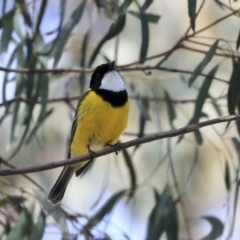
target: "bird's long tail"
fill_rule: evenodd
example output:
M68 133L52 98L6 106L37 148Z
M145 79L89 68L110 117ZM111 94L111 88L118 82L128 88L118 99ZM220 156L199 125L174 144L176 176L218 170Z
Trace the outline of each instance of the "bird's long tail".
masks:
M92 162L92 160L88 160L88 161L80 163L75 166L68 166L64 167L61 173L56 182L52 188L48 196L48 201L49 201L54 205L55 205L61 202L62 199L66 190L68 184L71 178L75 171L76 171L75 175L78 176L85 171Z
M53 187L50 192L48 196L48 200L54 205L58 204L62 199L66 190L68 184L71 178L75 171L75 166L67 166L65 167L64 167L61 173Z

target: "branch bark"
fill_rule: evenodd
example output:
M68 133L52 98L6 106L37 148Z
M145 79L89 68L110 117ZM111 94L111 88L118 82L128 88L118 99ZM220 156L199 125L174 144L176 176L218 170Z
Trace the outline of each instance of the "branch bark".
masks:
M145 137L135 139L121 144L120 145L121 148L124 149L132 147L136 145L142 144L166 138L173 137L192 132L200 128L219 123L232 121L235 120L240 120L240 114L234 115L225 116L205 121L195 124L188 125L182 128L177 129L153 134L144 136ZM36 166L32 166L24 168L16 169L12 169L0 170L0 176L16 175L43 171L52 169L68 165L76 164L90 159L92 154L87 154L87 155L71 158L66 160L62 160ZM117 150L113 147L107 148L102 150L95 153L95 158L109 154L114 152Z

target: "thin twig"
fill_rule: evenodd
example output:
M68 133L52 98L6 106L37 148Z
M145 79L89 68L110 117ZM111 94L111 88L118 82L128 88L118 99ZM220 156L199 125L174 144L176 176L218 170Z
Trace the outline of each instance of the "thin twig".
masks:
M182 128L171 130L166 132L162 132L156 133L149 135L120 144L120 147L123 149L129 148L137 145L146 143L166 138L173 137L192 132L203 127L219 123L232 121L235 120L240 120L240 114L234 115L225 116L205 121L195 124L191 124L186 126ZM92 155L88 154L86 155L72 158L65 160L58 161L40 165L17 169L0 170L0 176L4 176L22 174L37 172L48 170L68 165L76 164L87 160L91 159ZM95 158L108 154L112 153L116 151L115 147L111 147L95 152Z

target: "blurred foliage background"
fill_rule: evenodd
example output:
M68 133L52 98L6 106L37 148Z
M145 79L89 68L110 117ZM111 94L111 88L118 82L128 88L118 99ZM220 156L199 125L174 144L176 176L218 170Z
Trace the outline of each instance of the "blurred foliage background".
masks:
M88 87L91 74L96 66L115 59L119 72L125 80L131 103L131 108L128 127L119 141L123 142L150 134L179 128L194 123L240 112L240 71L238 50L240 43L239 27L240 5L237 0L200 0L136 1L130 0L1 0L0 5L0 150L0 169L17 168L42 164L66 158L70 130L77 101ZM14 240L19 239L159 239L240 239L239 195L240 125L238 121L209 126L185 135L159 140L124 150L118 155L111 154L95 160L93 166L80 178L72 179L61 205L53 206L46 201L48 192L59 174L60 169L17 176L0 177L0 239Z

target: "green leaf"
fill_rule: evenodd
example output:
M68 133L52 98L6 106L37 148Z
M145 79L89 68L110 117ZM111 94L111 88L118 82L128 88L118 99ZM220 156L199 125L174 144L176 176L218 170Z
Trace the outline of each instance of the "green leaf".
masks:
M173 202L177 203L181 201L185 194L191 181L194 174L194 172L196 168L199 158L198 148L196 148L196 149L193 162L191 166L191 168L189 172L187 180L185 185L179 194L179 195L175 201Z
M26 0L16 0L16 4L17 2L20 6L21 11L24 21L27 26L31 28L32 26L32 22L31 17L28 11L28 7L25 1Z
M188 82L189 82L189 87L191 87L193 83L196 79L206 66L211 60L215 54L218 47L218 44L219 40L215 40L217 41L214 43L206 54L204 58L199 64L193 72Z
M71 17L62 28L57 38L56 48L54 60L54 67L57 65L62 55L62 53L67 42L73 29L75 26L80 20L83 14L85 8L86 2L86 0L84 0L84 1L80 3L76 9L75 9L71 15ZM62 3L63 5L63 2Z
M27 209L25 208L23 208L19 217L16 223L16 225L12 228L7 237L6 240L13 240L20 239L24 239L24 237L28 236L30 232L31 228L33 224L32 222L32 218Z
M81 55L81 59L80 66L83 68L87 67L87 53L89 38L90 31L89 31L85 34L82 46ZM79 82L81 94L82 96L84 93L86 82L87 78L86 80L86 75L85 73L81 73L79 78Z
M92 217L89 220L85 227L85 228L89 228L94 226L98 224L103 218L111 212L113 208L120 199L125 195L127 191L125 190L123 190L116 193L108 199L99 211Z
M236 49L237 51L240 45L240 30L239 32L236 44Z
M15 13L16 9L13 9L3 15L0 19L0 29L2 28L10 22L13 17Z
M153 0L145 0L145 1L141 8L142 12L145 12L150 6L153 2Z
M235 114L235 109L239 101L240 85L239 81L240 75L240 69L239 60L240 60L239 58L237 62L233 57L233 68L231 76L229 83L228 94L228 108L229 114Z
M136 174L133 163L132 162L132 158L130 156L128 151L126 150L128 149L123 149L122 151L125 163L128 169L131 182L131 190L129 196L132 197L133 197L135 189L136 189L137 180L136 179Z
M58 225L60 230L63 233L61 234L65 234L69 232L66 220L66 216L65 214L59 205L55 206L51 205L46 199L46 194L47 193L36 190L34 191L35 195L39 201L43 206L46 211L51 215Z
M188 0L188 13L190 20L190 24L193 31L195 32L195 24L196 12L196 8L197 0Z
M37 222L35 223L33 227L30 235L29 240L41 240L43 236L46 223L46 216L44 212L42 211L41 211L38 216Z
M90 58L89 65L89 67L91 67L99 52L102 47L105 43L106 42L112 38L113 38L119 34L123 29L125 25L126 18L125 13L124 15L120 15L116 21L112 24L108 32L99 43L93 52Z
M153 14L147 13L143 13L141 14L145 15L146 19L148 22L149 23L158 23L159 19L160 19L160 15ZM138 12L134 11L130 11L132 10L128 11L128 13L137 18L140 19L140 14Z
M178 239L178 228L177 213L175 205L171 196L166 189L161 196L154 188L155 200L155 205L151 213L148 221L147 240L159 240L163 233L166 232L167 238L167 239L176 240Z
M232 137L232 141L235 147L236 151L238 155L239 165L240 163L240 143L238 139L234 137L233 139Z
M205 79L199 91L198 96L196 100L196 103L193 116L192 119L192 123L198 123L202 113L203 106L205 102L209 95L208 91L209 91L212 81L213 77L214 77L216 72L218 69L219 65L217 65L207 74L209 77Z
M212 228L211 232L205 237L200 240L213 240L218 238L222 235L224 227L223 223L218 219L214 217L210 216L206 216L202 218L206 220L211 224Z
M211 98L212 102L212 104L215 110L218 115L218 116L222 116L222 112L221 109L218 104L217 104L215 99L213 99L209 94L209 98Z
M145 14L139 8L140 12L141 28L141 37L142 41L141 45L140 54L139 58L141 63L144 63L145 59L147 55L149 43L149 31L148 22Z
M3 27L1 38L0 53L2 53L7 52L9 43L10 42L13 30L13 16L12 14L12 19L11 17L8 21Z
M36 36L40 31L39 29L42 22L43 15L44 15L47 4L47 0L42 0L41 3L37 18L36 24L34 32L34 39Z
M145 99L141 99L139 103L138 101L138 106L140 111L139 120L139 125L138 138L143 137L146 124L146 122L151 120L150 113L149 115L149 110L150 104L149 106L149 101ZM140 145L139 144L134 147L134 153L137 150Z
M176 117L175 109L170 97L167 91L164 90L165 100L166 98L166 103L168 111L168 114L172 129L173 127L174 129L173 122L173 121Z
M225 162L225 169L224 178L225 184L227 191L230 191L231 189L231 179L229 167L227 160Z
M125 0L121 6L119 8L119 15L121 15L126 14L127 10L133 1L134 0Z

